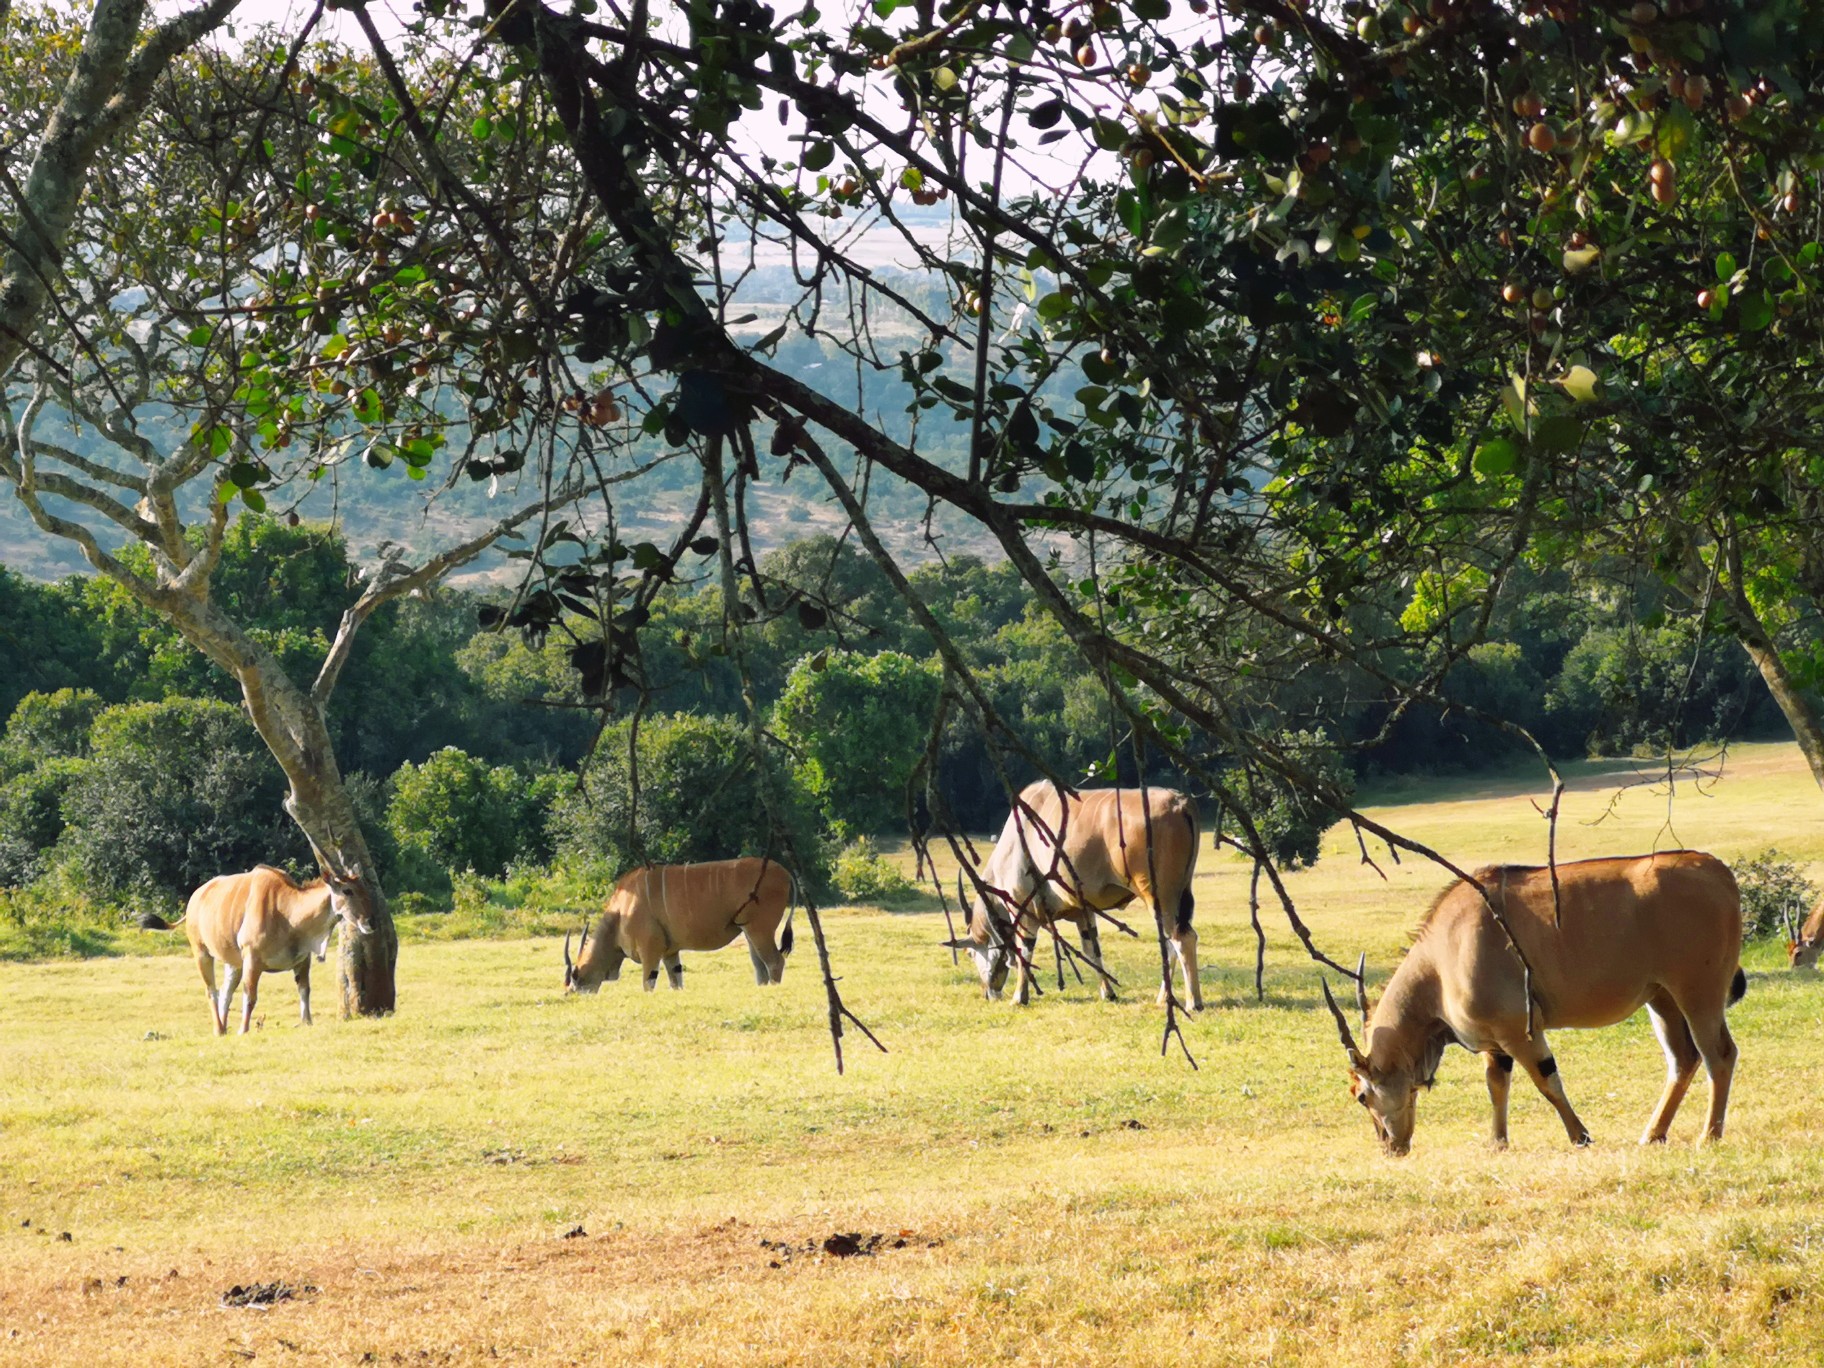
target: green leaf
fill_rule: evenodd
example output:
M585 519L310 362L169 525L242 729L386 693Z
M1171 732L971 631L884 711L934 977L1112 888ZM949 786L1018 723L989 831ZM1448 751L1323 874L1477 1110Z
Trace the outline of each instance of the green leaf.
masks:
M1691 112L1681 103L1673 102L1659 113L1655 131L1657 147L1660 156L1669 159L1675 159L1687 148L1696 131L1696 124Z
M1741 329L1748 331L1759 331L1769 327L1774 315L1774 304L1765 291L1749 289L1738 296L1738 312Z
M1582 433L1582 420L1563 414L1536 419L1531 435L1533 447L1542 453L1549 454L1568 452L1577 446Z
M1498 437L1483 443L1476 448L1472 461L1474 471L1486 477L1495 477L1509 473L1517 464L1519 453L1518 443L1504 437Z
M473 120L470 130L472 137L478 141L485 141L491 136L493 129L492 121L485 115L480 115Z
M956 87L959 79L955 70L947 66L937 68L932 77L933 83L939 91L948 92Z
M825 141L815 141L807 148L802 159L802 166L808 171L820 171L831 165L835 157L835 148L832 143Z
M1720 282L1728 282L1736 273L1738 268L1736 259L1730 252L1723 252L1717 257L1715 265L1716 279Z
M1118 151L1127 144L1129 134L1127 128L1117 121L1104 117L1096 117L1093 122L1094 137L1098 147L1106 151Z
M213 330L206 325L199 325L186 334L186 340L189 345L196 346L206 346L213 337Z

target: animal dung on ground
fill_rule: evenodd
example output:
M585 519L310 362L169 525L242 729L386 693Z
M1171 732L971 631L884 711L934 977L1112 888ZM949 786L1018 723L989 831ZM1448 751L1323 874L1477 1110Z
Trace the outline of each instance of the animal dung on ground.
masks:
M292 1300L301 1294L314 1293L318 1289L311 1285L294 1286L281 1281L244 1285L236 1284L222 1294L220 1300L223 1307L241 1307L263 1309L284 1301Z
M875 1255L885 1250L906 1248L917 1240L913 1231L903 1230L894 1235L882 1233L837 1232L821 1239L810 1239L799 1245L761 1237L759 1245L776 1256L767 1263L769 1267L778 1268L798 1257L824 1255L841 1259ZM922 1242L925 1247L937 1247L942 1240L932 1239Z

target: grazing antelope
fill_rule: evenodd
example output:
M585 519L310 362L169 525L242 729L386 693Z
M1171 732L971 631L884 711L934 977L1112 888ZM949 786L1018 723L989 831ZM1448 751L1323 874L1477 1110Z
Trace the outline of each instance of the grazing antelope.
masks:
M1794 969L1804 969L1814 967L1824 946L1824 899L1811 910L1801 926L1793 928L1789 922L1787 947L1790 967Z
M968 935L945 944L972 954L987 998L1000 998L1010 967L1017 962L1016 1000L1029 1002L1031 961L1039 929L1062 920L1079 926L1085 956L1096 966L1103 964L1096 912L1120 908L1137 899L1166 918L1169 942L1181 969L1189 1008L1201 1010L1191 886L1197 859L1199 825L1193 802L1173 789L1086 789L1067 796L1049 781L1039 780L1024 788L980 874L992 892L986 897L968 898L958 874L958 898L969 914ZM1113 1001L1113 984L1103 976L1100 996ZM1169 967L1157 999L1164 1004L1169 990ZM1016 935L1024 953L1013 953Z
M1401 1156L1409 1150L1418 1089L1431 1086L1442 1051L1453 1042L1482 1055L1493 1112L1492 1142L1506 1147L1509 1085L1516 1060L1557 1111L1573 1144L1586 1145L1591 1137L1571 1106L1543 1032L1547 1027L1598 1027L1619 1023L1646 1005L1667 1058L1668 1080L1641 1143L1662 1143L1701 1059L1710 1078L1710 1105L1702 1140L1721 1140L1736 1054L1724 1013L1746 990L1739 962L1742 928L1738 888L1729 867L1704 852L1676 851L1643 856L1596 859L1557 865L1557 901L1547 867L1489 866L1473 875L1503 915L1532 969L1533 1014L1529 1017L1524 970L1474 885L1461 879L1442 891L1421 923L1417 937L1370 1014L1358 967L1357 994L1368 1051L1360 1051L1326 981L1323 991L1348 1056L1350 1093L1366 1108L1386 1151Z
M299 990L301 1025L311 1025L309 974L312 954L322 962L335 924L344 918L361 934L371 934L371 914L359 866L351 866L346 875L328 874L301 886L280 869L262 864L249 872L216 876L192 893L180 923L168 923L153 913L140 917L141 926L160 931L183 925L208 994L216 1035L226 1034L229 1005L237 986L244 986L240 1033L248 1032L262 973L291 970ZM218 997L216 990L215 962L226 965L226 980Z
M676 866L654 865L632 870L617 882L591 941L587 927L573 963L567 934L564 948L566 992L596 992L604 979L617 980L624 961L631 957L641 963L645 990L653 991L662 961L673 990L683 985L679 951L719 950L745 933L757 984L780 983L793 940L791 920L795 882L788 869L768 858L748 858Z

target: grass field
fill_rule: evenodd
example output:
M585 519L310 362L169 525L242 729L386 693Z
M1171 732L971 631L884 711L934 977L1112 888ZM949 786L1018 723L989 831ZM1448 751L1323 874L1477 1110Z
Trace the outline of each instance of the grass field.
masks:
M1725 1145L1691 1149L1704 1098L1701 1079L1664 1150L1635 1146L1664 1069L1645 1021L1553 1037L1568 1089L1598 1143L1573 1151L1544 1099L1516 1084L1511 1151L1491 1153L1479 1061L1448 1052L1407 1160L1384 1159L1342 1084L1342 1059L1311 968L1270 906L1266 1002L1254 1001L1245 864L1206 854L1196 888L1208 1009L1186 1029L1200 1069L1160 1056L1154 945L1105 936L1127 997L1111 1007L1075 983L1024 1008L985 1002L940 949L941 916L845 909L827 921L844 994L892 1053L849 1035L847 1076L833 1073L812 946L803 934L782 988L757 990L741 949L688 959L685 992L644 995L632 980L565 1000L555 939L408 943L396 1019L297 1026L289 980L268 980L253 1036L216 1040L192 966L179 956L0 965L0 1364L452 1363L974 1364L1818 1362L1824 1351L1824 1093L1818 1088L1824 979L1791 975L1772 946L1749 954L1750 994L1731 1016L1742 1054ZM1775 844L1824 871L1824 803L1792 747L1739 747L1708 794L1649 792L1614 793L1619 769L1577 768L1560 833L1560 858L1690 845L1733 857ZM1383 881L1333 832L1324 860L1291 884L1322 945L1385 976L1441 874L1408 858ZM1544 828L1521 780L1507 785L1405 785L1377 813L1464 863L1543 856ZM265 1310L222 1305L230 1288L280 1280L298 1294ZM826 1238L844 1232L886 1238L854 1258L822 1252Z

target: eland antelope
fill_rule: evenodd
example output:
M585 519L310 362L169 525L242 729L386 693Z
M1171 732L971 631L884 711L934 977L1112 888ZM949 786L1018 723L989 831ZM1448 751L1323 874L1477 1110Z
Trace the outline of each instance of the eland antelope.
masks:
M1824 946L1824 900L1821 900L1810 912L1801 925L1795 927L1789 924L1787 947L1790 967L1794 969L1805 969L1814 967Z
M371 913L358 864L342 875L330 873L301 886L281 869L262 865L248 872L216 876L193 892L179 923L168 923L153 913L140 917L141 927L164 931L182 924L207 991L217 1035L226 1034L230 1002L237 986L243 987L242 1035L249 1030L262 973L290 970L299 988L300 1024L310 1026L310 958L325 959L330 936L337 922L345 919L361 934L371 934ZM218 996L214 964L219 960L226 966L226 979Z
M1662 1143L1701 1059L1710 1078L1710 1107L1701 1140L1720 1140L1737 1053L1724 1014L1747 988L1739 963L1742 928L1738 888L1729 867L1705 852L1675 851L1651 855L1587 860L1557 865L1557 896L1548 867L1489 866L1473 875L1502 913L1532 970L1530 1016L1523 967L1474 885L1460 879L1442 891L1422 921L1414 942L1370 1013L1358 967L1357 992L1367 1050L1360 1050L1325 981L1324 994L1349 1060L1349 1091L1367 1110L1385 1150L1401 1156L1410 1148L1418 1089L1431 1086L1444 1048L1456 1043L1482 1055L1493 1111L1492 1142L1506 1147L1509 1085L1516 1060L1556 1110L1574 1144L1588 1144L1591 1137L1570 1104L1543 1030L1554 1027L1590 1028L1618 1024L1645 1004L1667 1059L1668 1079L1641 1143Z
M748 858L684 865L650 865L633 870L618 880L592 938L586 929L573 962L567 934L564 949L566 992L596 992L604 979L617 981L624 961L632 957L640 962L645 990L654 990L662 961L673 990L683 986L680 950L719 950L745 933L757 984L779 983L794 942L791 921L795 881L787 868L767 858Z
M1085 956L1097 967L1103 964L1096 913L1120 908L1135 900L1158 911L1183 977L1187 1006L1196 1011L1203 1007L1198 976L1191 885L1197 858L1199 826L1194 803L1172 789L1086 789L1067 795L1047 780L1039 780L1024 788L980 874L989 895L967 898L958 874L958 897L969 913L968 935L945 944L971 953L987 997L1000 997L1010 968L1017 965L1016 1001L1029 1001L1032 954L1040 928L1066 920L1079 926ZM1164 1003L1170 990L1169 966L1158 997ZM1100 995L1113 1000L1112 982L1104 976Z

